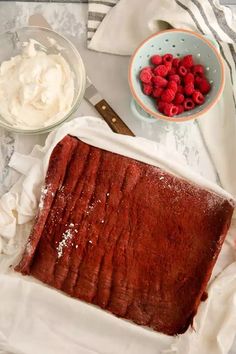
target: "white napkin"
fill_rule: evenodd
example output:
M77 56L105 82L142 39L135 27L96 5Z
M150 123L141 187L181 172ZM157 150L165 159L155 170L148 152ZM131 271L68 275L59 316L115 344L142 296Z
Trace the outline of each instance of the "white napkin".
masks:
M147 1L139 0L120 0L116 6L111 9L101 23L89 44L89 48L95 50L124 55L130 55L143 39L155 32L167 28L171 25L172 27L188 29L209 35L214 39L219 42L221 53L225 61L226 77L226 84L224 93L218 105L212 110L198 120L199 125L206 145L209 151L218 173L221 184L227 190L236 196L236 112L235 108L236 94L236 73L235 69L236 61L236 54L234 41L236 43L236 24L234 20L230 9L220 5L218 0L151 0Z
M89 43L100 24L106 15L110 10L119 0L104 0L100 1L94 0L87 0L88 4L88 16L87 31L87 35L88 43Z
M167 354L225 354L231 346L236 326L236 319L234 314L236 310L236 264L233 251L234 234L235 224L230 230L215 268L213 276L208 289L209 297L207 301L201 304L194 322L195 331L190 328L185 334L178 337L170 337L133 324L127 321L120 319L93 306L71 298L57 291L49 288L30 277L24 277L8 270L9 264L15 264L20 257L27 239L32 220L36 212L39 200L40 190L43 183L52 149L67 134L71 134L92 145L146 162L158 166L230 198L229 194L216 185L193 172L186 164L182 157L170 151L161 145L143 138L124 136L112 133L104 121L97 118L87 117L81 117L63 125L49 135L44 147L36 146L29 157L15 153L10 161L10 165L23 174L18 183L0 200L0 233L4 254L0 254L0 312L1 316L0 325L0 348L4 354L8 352L23 354L63 354L67 352L71 354L92 354L96 353L129 354ZM220 274L215 280L215 275Z

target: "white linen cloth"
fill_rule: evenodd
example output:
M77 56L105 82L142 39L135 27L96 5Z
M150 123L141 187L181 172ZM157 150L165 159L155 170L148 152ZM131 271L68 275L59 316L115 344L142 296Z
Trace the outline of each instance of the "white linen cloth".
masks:
M218 186L191 171L186 164L183 158L157 143L142 138L125 136L112 133L106 123L98 118L82 117L67 123L49 135L44 147L36 146L29 157L15 153L9 164L24 175L0 201L0 232L3 252L0 256L0 312L1 316L0 327L0 349L3 353L26 354L63 354L67 352L71 354L140 354L146 353L151 354L220 354L227 353L232 343L236 326L236 261L233 248L235 224L231 227L216 266L208 289L209 297L207 301L201 304L194 322L195 331L191 328L183 335L176 337L167 336L133 324L127 321L120 319L93 306L71 298L56 290L50 288L29 277L25 277L8 270L8 266L17 262L20 257L29 233L31 222L37 210L41 188L44 180L51 152L55 145L67 134L71 134L92 145L146 162L163 168L177 175L199 184L220 194L230 197L230 195Z
M170 27L187 29L211 36L216 41L218 41L221 53L225 62L226 78L226 83L224 93L220 101L215 108L208 112L202 117L198 121L205 143L209 151L219 176L221 184L224 188L236 196L236 111L235 107L236 95L236 23L229 8L220 5L218 0L151 0L147 1L139 0L120 0L115 7L110 10L97 29L88 46L91 49L115 54L126 55L132 54L134 50L145 38L153 33Z
M88 44L89 49L123 55L131 55L136 47L147 37L153 33L170 27L188 29L210 36L218 43L225 64L226 82L223 94L219 102L213 109L198 120L198 124L207 148L217 171L220 183L227 190L236 196L236 110L235 106L236 96L236 23L229 8L220 5L219 0L150 0L145 2L141 0L120 0L114 8L110 10L99 26ZM218 347L208 353L227 353L225 337L222 343L217 343ZM221 319L223 329L228 316ZM218 341L218 337L212 337L212 343ZM206 348L202 348L199 353L207 353ZM183 352L190 353L192 349L187 349ZM234 287L234 298L236 293L236 287ZM234 247L234 257L236 257L236 252ZM217 306L216 313L220 310ZM233 333L236 334L236 326ZM232 338L228 337L231 342Z
M111 8L117 4L118 0L98 0L100 1L94 0L87 0L88 4L88 15L87 32L87 36L88 42L90 41L100 24L106 15L110 10Z

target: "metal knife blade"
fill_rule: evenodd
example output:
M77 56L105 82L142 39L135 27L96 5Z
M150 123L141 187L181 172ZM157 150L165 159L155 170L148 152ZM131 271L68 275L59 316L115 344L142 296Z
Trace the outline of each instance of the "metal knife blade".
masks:
M119 116L103 98L91 81L87 75L87 82L84 97L87 101L91 103L100 114L114 132L126 135L134 136L133 132L132 132Z
M87 75L86 82L86 87L84 97L86 100L94 106L103 99L102 98L102 97L96 88L92 83L88 76Z

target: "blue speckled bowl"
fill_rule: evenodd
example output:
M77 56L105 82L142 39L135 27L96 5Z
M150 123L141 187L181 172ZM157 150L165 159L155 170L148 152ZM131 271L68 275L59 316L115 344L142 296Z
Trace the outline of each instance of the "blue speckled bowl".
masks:
M132 110L136 112L136 116L150 121L154 121L153 117L174 121L184 121L194 119L205 113L217 103L223 91L225 79L223 61L216 46L212 41L197 33L185 30L173 30L171 29L154 34L141 43L134 53L131 58L129 69L129 83L131 92L136 102L132 104ZM188 54L192 54L197 64L203 64L206 68L206 75L212 86L211 91L207 94L206 99L204 104L200 106L196 106L193 110L184 112L180 115L173 117L168 117L158 112L153 99L143 94L139 76L140 69L146 66L150 65L150 57L155 54L165 55L163 54L170 53L177 57L181 57Z

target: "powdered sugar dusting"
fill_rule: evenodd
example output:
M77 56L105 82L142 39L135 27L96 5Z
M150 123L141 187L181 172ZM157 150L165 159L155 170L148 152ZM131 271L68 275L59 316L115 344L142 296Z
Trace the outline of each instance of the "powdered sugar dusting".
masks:
M44 201L46 196L48 192L48 188L47 187L43 187L41 190L41 193L39 205L39 209L42 210L44 206Z
M72 238L72 233L71 229L67 229L63 234L62 236L62 240L59 243L57 249L58 254L57 252L57 255L59 259L63 254L64 247L67 247L68 245L68 244Z
M101 200L99 199L95 201L90 205L89 205L86 211L84 212L88 215L93 211L94 211L95 206L100 203L101 203Z
M152 178L152 183L156 183L162 189L166 189L170 190L173 194L170 201L177 203L184 198L188 198L194 195L193 201L199 204L202 208L204 213L208 212L211 213L217 212L222 205L226 200L231 204L231 200L228 199L222 195L217 193L214 191L199 185L180 177L174 175L174 174L166 172L159 168L154 166L150 166L148 171L146 171L146 176ZM153 178L153 176L158 177L159 178Z
M43 186L41 189L41 194L39 204L39 210L42 210L44 207L44 202L46 197L50 191L51 187L51 186L49 183L47 186ZM51 195L54 196L54 194L55 193L51 192Z

